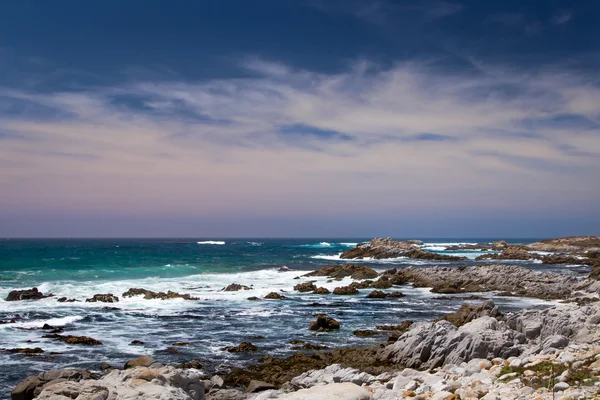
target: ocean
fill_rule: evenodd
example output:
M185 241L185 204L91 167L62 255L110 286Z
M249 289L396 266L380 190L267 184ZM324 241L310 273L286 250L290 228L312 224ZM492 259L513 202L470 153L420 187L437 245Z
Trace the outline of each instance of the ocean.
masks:
M440 300L426 289L407 286L393 289L402 291L406 298L366 299L369 288L354 296L319 295L293 292L293 285L303 281L295 278L326 265L345 264L339 257L341 252L371 238L263 239L210 239L110 239L34 240L16 239L0 240L0 321L17 321L0 325L0 349L41 347L45 352L40 356L27 356L0 351L0 393L7 398L14 385L29 375L56 368L78 367L96 370L104 363L119 365L142 354L149 354L162 363L177 363L198 359L206 370L213 371L254 362L265 356L285 356L293 353L289 340L298 339L332 348L359 345L385 340L385 336L372 338L360 338L351 333L358 329L374 329L375 325L397 324L405 320L428 320L456 310L464 300ZM380 271L393 267L437 265L455 266L481 264L474 261L447 262L404 259L359 261ZM443 254L464 255L472 259L483 253L476 251L446 252L446 246L461 243L492 242L497 238L460 238L456 239L424 239L424 248ZM45 324L66 329L64 334L90 336L103 342L102 346L71 345L41 337L48 332L40 329ZM201 300L149 300L121 297L130 288L142 288L154 291L172 291L193 295ZM318 312L329 314L341 323L340 332L315 333L306 329ZM495 301L503 312L550 303L533 299L497 297ZM8 302L4 300L10 291L33 288L56 296L40 300ZM528 262L517 263L541 271L586 273L585 267L551 266ZM220 349L249 340L260 349L255 353L230 353ZM121 298L118 303L86 303L85 299L101 293L111 293ZM287 300L251 301L247 297L261 297L273 291L286 295ZM329 289L348 284L351 280L329 282L324 276L316 284ZM247 285L252 289L235 292L222 292L223 288L232 283ZM56 301L62 296L81 302L61 303ZM536 239L513 239L511 243L531 242ZM136 346L129 344L134 340L144 341L144 345ZM175 342L185 342L189 345L172 348ZM278 271L285 266L289 271Z

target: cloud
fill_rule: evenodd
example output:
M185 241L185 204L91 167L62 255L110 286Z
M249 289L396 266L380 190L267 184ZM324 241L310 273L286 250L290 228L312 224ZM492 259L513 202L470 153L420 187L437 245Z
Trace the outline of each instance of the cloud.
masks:
M134 210L139 213L170 210L182 214L244 212L256 215L271 213L351 213L374 206L379 212L396 212L408 208L425 212L431 206L450 212L466 205L490 211L511 205L522 210L537 210L541 197L550 210L600 198L600 188L590 185L600 173L600 108L600 88L579 72L554 69L533 71L482 67L475 72L447 69L431 60L397 63L388 69L362 61L342 72L327 74L294 68L285 64L256 59L241 63L252 77L191 82L174 78L140 81L118 87L98 87L76 91L37 92L24 90L0 90L4 103L32 104L18 113L0 112L0 161L13 167L0 170L4 208L35 208L40 206L78 210Z
M569 10L563 10L554 14L552 18L551 22L556 25L562 25L569 22L573 19L573 12Z

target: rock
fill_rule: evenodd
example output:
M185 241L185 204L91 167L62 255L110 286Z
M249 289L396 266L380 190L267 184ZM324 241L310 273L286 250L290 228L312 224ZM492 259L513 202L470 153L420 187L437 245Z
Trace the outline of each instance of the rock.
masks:
M193 297L188 294L181 294L176 292L168 291L167 293L161 292L155 292L148 290L140 288L131 288L122 294L123 297L132 297L136 296L143 295L145 300L156 299L166 300L170 299L181 298L185 300L200 300L196 297Z
M526 245L528 249L537 251L554 252L570 252L593 251L600 251L600 237L596 236L572 236L570 237L565 237L561 238L544 240Z
M38 289L34 287L34 288L26 290L15 290L10 292L5 300L8 301L34 300L37 300L53 296L51 295L43 295Z
M284 267L280 267L278 270L278 272L286 272L290 271L290 268L286 266L282 266Z
M354 295L359 293L359 291L355 288L351 286L345 286L341 287L336 287L333 292L333 294L338 295Z
M485 254L480 256L475 259L478 260L491 259L500 260L529 260L537 258L537 255L530 253L525 247L521 246L513 245L509 245L503 249L501 253L497 254Z
M516 296L550 299L569 298L573 291L584 289L590 285L590 281L585 282L572 275L549 273L537 273L527 268L514 265L477 265L479 266L459 267L408 267L399 271L397 275L408 282L412 282L415 287L432 287L432 292L443 293L457 293L503 291L513 292Z
M311 292L316 290L317 288L313 282L307 282L299 284L298 284L294 286L294 290L302 293L307 292Z
M385 332L370 330L354 330L352 333L353 335L361 337L369 337L376 336L385 335Z
M44 350L38 347L34 348L20 348L4 349L6 352L14 354L35 355L39 354L44 353Z
M69 299L66 297L60 297L62 298L58 298L57 301L62 303L65 302L69 303L72 302L79 302L79 300L73 299Z
M542 343L542 348L545 349L549 348L560 349L564 348L569 344L569 340L565 336L559 335L554 335L547 337Z
M367 243L359 243L354 249L350 249L342 253L340 258L345 259L357 259L370 258L379 259L403 257L407 257L420 259L441 260L463 260L467 258L463 257L450 256L429 252L420 248L415 241L408 241L404 242L396 241L390 238L376 238Z
M560 254L551 254L549 255L545 255L541 257L542 264L562 264L581 265L587 262L576 257L570 255Z
M270 292L263 298L268 299L276 299L280 300L282 299L286 299L286 296L280 295L279 293L275 292Z
M250 296L252 297L248 297L247 300L254 301L256 301L261 300L259 298L255 296Z
M321 270L314 271L304 275L305 277L320 276L327 276L331 278L338 279L349 277L356 280L370 279L378 276L377 272L371 268L362 265L350 264L345 265L327 266L320 269Z
M462 304L458 312L446 314L443 319L458 327L462 326L467 323L482 316L496 317L498 314L498 308L493 301L489 300L478 305L471 305L466 303Z
M224 386L224 382L222 378L220 376L216 375L214 375L210 380L214 388L221 388Z
M246 390L247 393L255 393L267 390L275 389L277 388L273 385L269 383L261 381L253 380L252 380L247 387Z
M328 289L323 287L319 287L313 291L313 294L326 295L331 293Z
M365 388L359 386L352 383L344 382L346 383L333 383L326 385L319 385L306 389L302 389L295 392L282 395L279 399L284 400L371 400L372 396L371 392Z
M41 380L36 376L29 376L18 384L11 393L11 400L30 400L34 398L34 392L37 387L42 385L45 382Z
M222 289L222 291L230 292L231 291L250 290L250 287L244 285L236 284L238 283L233 283Z
M49 334L41 336L44 338L56 339L65 343L70 344L78 344L88 346L96 346L104 344L100 341L90 337L84 336L63 335L57 334Z
M556 384L555 384L553 388L554 392L561 391L563 391L569 388L570 386L568 383L564 382L560 382Z
M490 249L498 251L499 250L503 250L509 246L509 245L505 240L501 240L499 241L493 242Z
M237 346L233 346L225 347L222 349L223 351L234 352L254 352L258 351L258 347L249 342L242 342Z
M92 298L86 299L86 302L102 302L109 303L118 302L119 298L110 293L106 294L95 294Z
M124 364L124 369L127 369L139 367L148 367L155 363L156 361L151 357L147 355L143 355L135 359L127 361L125 365Z
M398 292L386 293L378 290L374 290L365 297L370 298L397 298L404 297L404 293Z
M186 362L182 363L177 366L178 369L202 369L202 364L200 360L193 360Z
M142 345L145 343L142 341L138 340L134 340L129 344L132 345Z
M328 317L324 314L318 314L317 319L310 324L309 329L310 330L323 332L327 332L331 330L339 330L340 326L339 322L332 318Z
M317 345L309 343L305 343L300 346L294 346L293 345L292 350L323 350L328 349L328 347L323 345Z
M377 281L370 283L369 287L380 289L387 289L392 287L393 285L393 281L387 276L381 276Z

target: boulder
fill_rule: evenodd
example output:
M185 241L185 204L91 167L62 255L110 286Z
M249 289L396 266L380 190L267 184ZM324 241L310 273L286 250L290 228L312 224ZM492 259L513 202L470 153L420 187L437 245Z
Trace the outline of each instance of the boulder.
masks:
M501 240L499 241L493 242L491 245L492 250L499 251L503 250L509 246L507 242L505 240Z
M328 317L324 314L318 314L317 319L310 324L309 330L315 331L326 332L333 330L339 330L340 326L339 322L332 318Z
M340 295L354 295L359 293L359 291L355 288L351 286L345 286L341 287L336 287L333 292L333 294Z
M249 384L246 389L246 393L255 393L263 391L268 390L276 389L277 388L273 385L269 383L261 381L256 380L252 380Z
M441 319L448 321L458 327L462 326L475 319L485 316L495 317L499 315L498 308L493 301L489 300L478 305L473 305L465 303L461 305L460 309L456 312L447 314Z
M38 289L34 287L34 288L26 290L15 290L10 292L5 300L8 301L34 300L37 300L53 296L51 295L43 295Z
M326 295L331 293L328 289L323 287L319 287L313 291L313 294Z
M382 291L378 290L374 290L365 297L370 298L399 298L404 297L404 294L398 291L390 293L386 293Z
M304 283L298 284L294 286L294 290L297 291L304 293L305 292L311 292L316 290L317 288L313 282L306 282Z
M19 383L13 390L11 394L11 400L32 400L34 397L34 392L37 387L43 385L45 382L36 376L29 376L24 380Z
M263 298L268 299L278 299L276 300L286 299L286 296L280 295L279 293L275 292L270 292Z
M91 298L86 299L86 302L100 302L111 303L118 302L119 298L110 293L106 294L96 294Z
M124 364L124 369L127 369L139 367L148 367L155 363L156 362L152 357L147 355L143 355L135 359L127 361L125 365Z
M344 383L333 383L326 385L319 385L306 389L302 389L295 392L282 395L279 399L284 400L372 400L372 393L367 389L359 386L353 383L346 382Z
M222 289L222 291L230 292L231 291L250 290L250 287L244 285L236 284L238 283L233 283Z

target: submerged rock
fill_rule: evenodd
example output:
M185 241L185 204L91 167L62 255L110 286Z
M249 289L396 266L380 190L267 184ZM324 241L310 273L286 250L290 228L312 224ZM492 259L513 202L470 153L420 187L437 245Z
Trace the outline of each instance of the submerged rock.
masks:
M223 351L234 352L254 352L258 351L258 347L249 342L243 342L236 346L231 346L222 348Z
M44 295L43 293L39 292L38 288L34 288L25 290L15 290L10 292L5 300L8 301L34 300L37 300L53 296L52 294L48 295Z
M57 334L48 334L41 337L46 338L55 339L63 342L67 344L76 344L88 346L96 346L104 344L100 341L90 337L84 336L63 335Z
M331 318L324 314L318 314L317 319L310 324L309 329L314 331L327 332L333 330L339 330L340 326L339 322L332 318Z
M34 348L22 348L2 349L5 351L9 353L15 354L34 355L38 355L45 352L44 351L44 350L38 347Z

